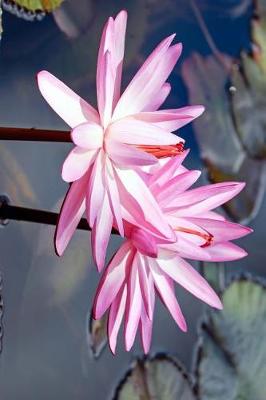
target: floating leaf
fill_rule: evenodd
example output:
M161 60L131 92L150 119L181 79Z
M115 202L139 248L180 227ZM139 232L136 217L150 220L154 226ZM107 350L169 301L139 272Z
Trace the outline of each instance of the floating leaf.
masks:
M14 3L30 11L43 11L50 12L61 5L63 1L64 0L9 0L10 3ZM6 0L4 1L7 2Z
M52 11L61 5L64 0L3 0L3 8L6 10L19 17L29 21L40 20L44 17L46 13Z
M153 358L137 359L130 370L126 375L115 392L114 400L152 400L156 399L165 400L195 400L195 396L193 392L191 384L187 376L177 362L177 361L166 355L158 355Z
M99 358L107 343L107 329L108 313L105 313L103 317L102 318L98 320L94 320L90 314L89 329L89 343L93 356L95 359Z
M198 379L198 392L201 400L265 400L266 354L265 338L266 334L266 288L261 283L242 278L233 282L224 292L222 296L224 307L223 311L215 312L210 312L208 320L203 325L201 331L202 338L198 353L196 372Z
M258 211L262 201L266 183L265 168L265 163L254 159L250 158L243 146L237 133L231 112L231 104L229 101L229 92L226 88L228 81L228 70L225 69L224 65L230 65L230 60L225 56L223 66L212 56L205 58L198 54L194 54L183 63L182 74L188 88L191 103L197 104L197 103L206 105L206 110L202 117L196 120L194 124L196 136L200 147L201 156L207 167L210 180L215 183L229 180L246 181L246 187L238 196L228 203L224 207L230 217L237 221L246 222L255 217Z

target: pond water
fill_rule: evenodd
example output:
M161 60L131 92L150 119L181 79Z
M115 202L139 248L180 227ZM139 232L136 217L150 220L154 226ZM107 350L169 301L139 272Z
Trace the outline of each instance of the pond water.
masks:
M113 357L107 347L98 362L92 358L88 343L88 320L98 276L92 262L88 232L77 232L64 256L60 259L54 254L53 243L54 227L50 227L12 221L7 227L0 230L0 268L3 278L3 294L5 303L3 348L0 360L0 396L1 400L62 399L110 399L115 387L136 355L143 355L138 340L130 354L125 352L122 334L119 339L117 355ZM47 105L38 91L35 76L38 71L46 69L61 79L86 99L95 104L95 73L97 49L103 24L109 15L114 15L122 8L127 9L129 14L126 48L125 74L123 80L125 85L144 59L159 41L173 32L177 33L176 39L184 44L183 55L171 76L172 91L167 101L166 107L178 107L189 103L188 91L181 74L183 64L195 51L205 56L213 54L187 0L133 0L119 1L87 0L86 6L80 1L80 10L75 12L76 25L80 31L76 38L69 38L59 28L52 15L47 16L40 22L27 22L14 16L7 12L3 13L3 32L0 51L0 126L9 126L66 129L64 123ZM17 142L9 143L0 142L0 193L8 193L14 204L52 210L59 208L67 186L61 179L61 166L71 144ZM252 11L251 1L223 0L215 1L202 1L201 10L211 36L219 50L233 57L238 57L240 49L250 49L250 18ZM181 289L177 289L178 296L188 322L189 329L187 334L181 333L159 301L156 307L155 325L151 352L164 351L175 355L190 369L197 336L197 325L204 306ZM265 227L263 223L266 212L264 203L257 218L251 224L256 233L240 242L250 253L249 258L227 265L227 271L245 270L266 276L263 260L265 255ZM203 168L192 125L182 129L182 134L191 150L188 167ZM119 244L119 238L112 237L108 254L109 258Z

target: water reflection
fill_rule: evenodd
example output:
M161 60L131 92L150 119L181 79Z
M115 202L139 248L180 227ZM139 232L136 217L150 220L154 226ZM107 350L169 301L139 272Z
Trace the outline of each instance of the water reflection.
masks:
M58 259L53 252L53 228L13 222L1 232L1 268L4 280L5 313L4 322L5 327L4 348L0 360L1 369L0 380L2 400L25 399L107 399L121 375L135 354L142 354L138 346L129 354L124 351L121 336L118 355L114 358L107 349L99 361L95 362L89 355L87 331L88 315L98 277L91 260L88 233L84 232L77 233L63 259ZM60 118L52 111L39 94L35 79L36 72L42 69L48 69L84 97L95 103L95 76L96 56L100 33L107 16L114 14L122 7L128 9L129 17L126 52L125 85L146 56L160 39L176 31L178 40L183 42L185 48L183 58L170 79L173 88L167 106L181 106L187 103L187 92L181 77L181 64L192 52L197 51L205 55L210 51L186 1L164 1L99 1L90 3L87 17L80 21L78 16L73 17L77 24L75 38L70 39L60 30L52 16L47 17L40 23L27 23L4 12L4 36L2 40L0 56L0 109L1 125L66 129ZM0 143L0 152L10 152L9 162L16 158L20 170L26 177L33 192L32 203L39 207L51 209L58 206L66 188L60 177L61 165L71 145L63 144ZM217 2L214 9L213 1L204 1L204 11L207 23L217 45L223 51L235 56L239 49L249 45L248 22L250 4L246 1L239 2L231 0ZM202 305L179 288L178 295L189 325L189 334L182 334L161 305L157 306L152 351L163 350L174 353L188 366L191 362L192 348L196 338L196 324L202 310ZM263 223L266 211L264 206L258 219L254 222L255 234L240 241L250 252L250 257L243 261L234 263L233 272L241 268L263 274L263 233L265 229ZM16 187L16 201L29 207L29 199L24 193L25 185L21 185L10 176L8 180L1 179L2 186L0 192L10 192L12 185ZM188 167L201 167L197 145L192 132L192 127L183 128L183 135L192 151ZM119 238L112 238L110 246L109 257L118 245ZM1 166L2 170L11 168L7 165Z

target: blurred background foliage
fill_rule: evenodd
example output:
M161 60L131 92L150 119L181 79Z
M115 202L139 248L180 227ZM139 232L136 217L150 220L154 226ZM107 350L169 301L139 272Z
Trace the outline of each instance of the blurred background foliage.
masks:
M264 400L266 391L266 349L264 342L266 331L266 299L264 282L258 276L265 278L265 208L266 66L266 0L109 0L2 0L3 16L3 30L0 46L0 117L2 126L36 127L66 129L65 125L42 99L36 86L35 74L46 68L95 105L95 76L97 52L102 27L107 17L124 8L129 12L123 85L127 83L156 44L167 35L177 31L177 40L184 43L184 53L170 80L173 89L165 107L173 108L190 103L204 104L207 110L200 119L180 132L191 151L187 167L205 169L201 183L240 180L247 181L245 191L222 210L230 219L251 225L256 232L240 242L250 253L247 259L223 265L206 264L198 266L221 294L225 306L222 312L211 311L178 287L177 295L188 321L189 331L186 335L179 331L161 305L157 305L153 342L150 356L144 358L137 343L130 354L124 351L121 337L118 354L114 357L106 349L106 317L96 322L91 319L90 310L98 277L91 259L88 232L77 232L63 258L55 257L53 250L53 227L13 222L1 231L1 251L0 266L3 277L2 294L5 300L3 351L0 358L0 398L4 400L23 399L87 399L148 400L157 398L161 400ZM70 144L6 143L0 144L0 193L7 193L14 204L58 210L67 187L60 179L61 163L70 148ZM109 249L109 258L122 240L113 236Z

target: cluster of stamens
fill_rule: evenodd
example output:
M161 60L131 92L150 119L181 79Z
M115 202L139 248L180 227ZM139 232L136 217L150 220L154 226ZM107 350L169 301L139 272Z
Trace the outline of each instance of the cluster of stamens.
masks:
M213 243L213 239L214 239L213 235L207 232L206 233L200 232L199 231L187 228L178 227L173 230L186 233L200 237L205 240L205 243L204 243L199 247L204 248L205 248L209 246Z
M177 155L182 154L184 150L184 142L180 142L174 145L146 145L142 145L136 146L141 150L153 155L158 159L162 158L173 157Z

